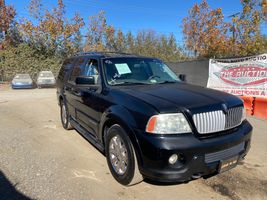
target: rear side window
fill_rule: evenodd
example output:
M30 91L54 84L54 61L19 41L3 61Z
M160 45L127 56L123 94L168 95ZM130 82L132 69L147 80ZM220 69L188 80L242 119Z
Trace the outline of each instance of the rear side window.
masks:
M65 60L60 70L58 75L58 79L59 79L63 80L65 76L66 79L66 74L70 71L74 61L74 59L68 59L66 60Z
M71 81L75 81L75 78L78 76L83 75L83 74L85 67L85 59L83 58L79 58L75 63L73 69L69 80Z

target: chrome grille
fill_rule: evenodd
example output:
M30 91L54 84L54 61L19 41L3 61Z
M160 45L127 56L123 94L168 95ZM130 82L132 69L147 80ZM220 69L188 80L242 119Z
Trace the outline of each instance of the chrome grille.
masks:
M197 129L197 130L200 134L204 134L222 131L225 130L235 127L241 124L242 117L243 111L243 107L236 107L228 110L226 114L221 110L214 111L202 113L194 114L193 116L193 120Z
M238 107L230 109L229 110L226 115L226 122L225 129L228 129L236 126L240 124L242 119L243 108L241 107Z

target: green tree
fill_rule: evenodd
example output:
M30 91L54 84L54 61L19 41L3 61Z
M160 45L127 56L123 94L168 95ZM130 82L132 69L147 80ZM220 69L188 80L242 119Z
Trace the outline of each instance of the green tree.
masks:
M174 62L179 60L180 59L184 59L185 56L183 54L181 50L182 49L178 47L174 34L170 34L169 36L157 34L155 31L151 30L146 30L148 31L142 30L144 31L139 31L135 37L133 35L131 32L128 32L125 38L125 43L126 51L128 52L146 56L157 57L161 59L166 61L170 61Z
M105 49L106 30L110 28L107 24L106 20L105 13L106 12L102 11L97 15L95 16L91 16L90 19L87 36L86 35L87 38L85 46L85 51L104 51Z
M126 49L128 50L125 50L129 53L131 53L135 52L135 39L132 33L129 31L126 35Z
M105 38L105 49L108 51L116 51L116 32L114 28L114 27L109 25L109 26L106 27Z
M16 47L12 46L9 46L0 52L0 71L4 71L4 78L9 81L13 78L16 73L27 73L31 74L32 78L36 78L36 76L40 71L45 70L50 70L57 74L62 60L56 56L46 57L40 54L34 49L32 48L28 45L24 43L25 44L20 44Z
M72 41L73 49L72 47L73 51L73 52L70 53L80 52L83 51L83 34L82 36L81 31L77 31L74 36L73 40ZM70 54L69 52L68 54Z
M120 52L125 52L126 50L126 42L124 34L122 31L122 30L119 29L117 32L115 44L115 46L114 50Z

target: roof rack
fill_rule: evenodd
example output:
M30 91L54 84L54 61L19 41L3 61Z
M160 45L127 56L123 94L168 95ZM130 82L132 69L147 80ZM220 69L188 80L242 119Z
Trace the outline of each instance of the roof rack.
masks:
M116 54L129 55L134 55L130 53L120 52L108 51L106 52L102 52L100 53L107 54Z
M100 51L102 52L80 52L74 55L75 56L90 55L97 55L101 54L99 55L114 54L129 55L135 55L133 54L122 52L107 51L106 52Z
M73 55L76 56L89 55L100 54L100 52L79 52Z

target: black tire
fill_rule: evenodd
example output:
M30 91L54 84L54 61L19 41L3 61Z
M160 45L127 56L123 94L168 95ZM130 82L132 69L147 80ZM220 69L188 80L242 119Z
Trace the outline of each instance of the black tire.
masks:
M123 128L119 124L115 124L108 129L105 140L106 142L105 149L107 162L110 170L113 176L120 184L128 186L134 185L141 182L143 178L139 171L138 166L136 155L132 144L129 138ZM121 171L119 167L123 165L122 169ZM118 142L119 148L115 143ZM117 167L115 166L117 161ZM113 146L117 146L117 148L115 147Z
M64 129L69 130L73 129L72 125L70 123L70 119L67 106L65 102L62 100L61 99L60 106L60 112L61 122Z

